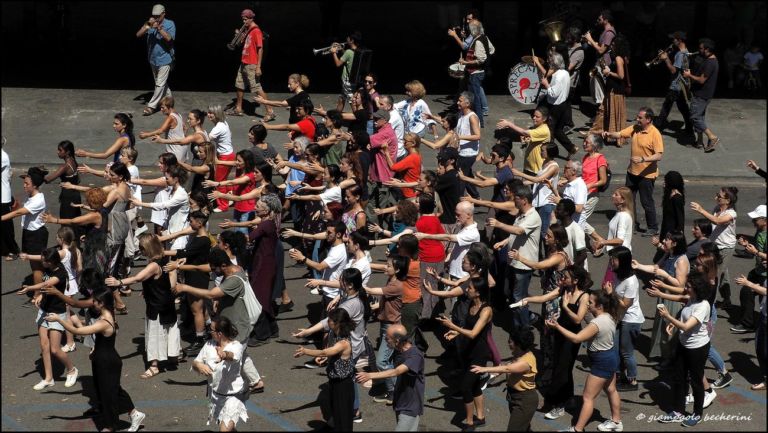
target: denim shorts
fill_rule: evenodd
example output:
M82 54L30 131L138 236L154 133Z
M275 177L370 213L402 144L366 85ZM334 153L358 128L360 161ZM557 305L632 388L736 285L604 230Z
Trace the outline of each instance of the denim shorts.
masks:
M604 351L588 351L588 356L590 360L591 364L590 374L601 378L610 380L619 369L620 361L618 347L615 345L613 349Z
M38 314L36 318L36 323L38 327L42 327L51 330L56 330L64 333L65 330L61 323L56 321L52 322L48 322L43 318L49 313L42 310L38 310ZM58 315L65 321L69 320L69 315L65 312Z

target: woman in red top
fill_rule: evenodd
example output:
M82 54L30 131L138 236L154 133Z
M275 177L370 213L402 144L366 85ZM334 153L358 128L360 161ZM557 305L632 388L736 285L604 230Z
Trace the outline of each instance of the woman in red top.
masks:
M263 181L263 178L257 180L257 175L254 170L255 166L252 152L246 149L238 152L236 156L236 160L232 162L226 161L216 161L222 165L234 165L236 168L236 176L233 180L213 181L207 180L203 182L203 187L235 186L233 193L236 196L241 196L250 192L256 187L257 183ZM255 199L248 199L250 200L236 201L234 207L234 221L239 222L245 222L254 219L255 215ZM238 227L235 229L248 236L248 230L244 227ZM221 194L217 190L213 196Z
M444 271L445 249L441 241L423 239L419 241L419 252L421 275L425 283L429 283L433 287L437 287L437 280L435 276L427 272L427 268L434 268L439 274ZM419 205L420 217L416 223L417 232L429 234L441 234L446 233L435 212L435 200L433 194L425 193L419 196ZM432 318L433 311L439 300L439 298L430 294L422 284L422 302L423 302L421 318Z
M421 139L416 133L405 133L404 140L404 147L409 154L400 161L395 163L387 151L383 152L385 156L390 169L398 174L403 173L402 177L405 182L418 182L420 175L422 163L422 158L420 154L419 149L421 143ZM407 199L414 199L417 195L415 190L411 188L402 188L403 196ZM385 144L383 148L388 147Z
M582 177L588 189L588 199L584 206L580 216L580 220L575 222L580 224L584 230L586 235L590 235L594 230L590 225L586 223L586 219L590 216L596 207L598 200L599 188L605 185L607 181L608 164L604 155L600 153L604 145L604 141L600 135L590 133L584 138L583 148L586 153L582 160Z

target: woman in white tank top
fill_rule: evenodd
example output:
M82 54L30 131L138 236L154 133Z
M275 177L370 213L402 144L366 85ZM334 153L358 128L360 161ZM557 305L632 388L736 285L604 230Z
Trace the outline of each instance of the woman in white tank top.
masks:
M210 140L208 132L202 127L206 116L201 110L195 109L189 112L187 118L187 124L193 131L192 135L185 136L183 132L179 137L174 133L168 132L167 138L162 138L159 136L153 136L151 141L162 144L166 144L167 151L176 154L178 160L179 156L172 148L185 148L190 154L189 158L182 162L189 162L189 159L196 158L196 147Z

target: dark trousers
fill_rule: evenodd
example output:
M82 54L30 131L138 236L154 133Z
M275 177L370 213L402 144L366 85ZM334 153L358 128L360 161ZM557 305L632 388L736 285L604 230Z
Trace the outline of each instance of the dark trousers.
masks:
M513 303L517 302L528 296L528 290L533 272L532 270L520 270L510 266L508 267L507 280L508 286L506 291L510 296ZM528 306L522 306L512 310L512 332L517 329L528 327L530 320Z
M464 175L469 177L473 177L472 168L476 160L475 156L471 157L459 156L458 165L458 169L462 171ZM462 182L460 189L461 194L463 195L467 193L474 198L479 198L479 193L475 185L466 182Z
M333 420L334 431L352 432L353 428L353 424L354 410L353 405L355 392L352 377L342 379L329 379L329 389L331 412Z
M251 336L252 337L258 340L266 340L272 336L277 334L279 330L276 318L272 313L263 310L254 326ZM277 304L276 306L273 301L272 311L277 311Z
M460 387L462 394L463 402L466 404L472 402L474 398L482 395L482 386L481 375L473 373L469 370L470 366L464 363L465 370L462 377ZM485 366L485 363L478 363L482 366ZM475 362L470 361L470 365Z
M689 106L680 90L670 90L667 91L666 96L659 114L654 121L654 125L660 130L663 130L667 123L667 119L673 104L676 104L678 109L683 117L685 125L685 131L691 133L693 132L693 124L691 120L691 114Z
M412 338L419 322L423 305L421 299L415 302L403 304L401 311L401 323L405 328L409 339Z
M693 414L699 416L703 414L704 390L703 380L705 364L709 353L710 343L698 348L692 349L688 349L684 347L678 342L676 370L677 372L676 377L678 381L674 389L674 410L685 414L685 400L687 393L687 380L690 380L690 385L694 399L694 405Z
M513 391L507 388L507 399L510 416L508 423L507 431L511 431L515 432L522 431L530 431L530 424L538 405L538 395L536 390L517 391Z
M565 133L564 129L570 117L571 107L570 103L567 100L561 104L553 105L546 104L550 110L550 127L554 139L568 152L575 152L576 150L574 145Z
M555 334L555 342L554 349L555 358L552 365L553 370L551 383L545 395L546 404L555 407L563 407L568 400L574 396L574 387L573 370L580 346L580 344L573 343L566 339L559 332Z
M756 353L761 374L764 382L767 375L767 363L766 363L768 356L768 341L766 338L766 328L768 328L768 321L765 315L761 314L758 328L757 326L755 343Z
M632 192L635 205L633 219L635 227L639 227L637 216L637 194L639 191L640 201L645 212L645 217L648 230L654 230L658 231L657 217L653 195L655 179L646 178L641 176L637 176L627 172L625 184Z
M15 240L14 221L12 220L0 222L0 248L2 252L1 255L6 256L10 254L19 254L19 247ZM0 204L0 214L4 215L11 212L11 202Z
M742 287L739 294L741 311L741 325L746 328L753 329L755 328L755 311L754 313L755 305L755 297L757 293L747 287ZM754 269L749 272L747 277L750 282L761 284L766 278L759 275Z

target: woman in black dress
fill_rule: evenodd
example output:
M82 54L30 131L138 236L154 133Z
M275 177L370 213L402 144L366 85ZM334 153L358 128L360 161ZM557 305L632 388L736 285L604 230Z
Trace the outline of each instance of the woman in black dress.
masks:
M57 149L57 156L65 162L55 171L44 177L47 184L58 178L63 182L68 182L74 185L79 185L80 181L78 170L78 164L75 158L75 151L74 144L68 140L64 140L59 143ZM62 188L59 195L60 210L59 215L60 218L70 219L75 218L81 215L80 206L73 206L82 204L81 199L80 192L75 190ZM72 226L78 236L82 233L82 229L78 227Z
M488 302L490 289L486 280L477 277L471 278L467 292L467 296L470 300L470 306L466 321L465 327L460 327L444 316L439 316L437 320L450 329L444 336L449 341L460 336L464 341L462 353L464 357L464 373L461 379L460 387L466 412L466 416L463 422L465 429L485 424L485 416L484 399L482 391L483 380L481 375L474 373L470 370L471 366L485 366L491 358L491 352L487 342L487 334L492 326L492 309ZM477 414L475 418L475 409Z
M117 329L116 322L114 318L114 299L110 290L102 289L93 294L93 306L99 313L99 317L92 325L76 328L68 321L64 321L57 314L48 314L44 319L49 322L57 322L68 331L74 334L86 336L95 333L95 347L90 356L92 365L92 372L97 394L97 399L100 403L99 413L101 417L100 422L101 431L115 431L120 413L130 412L131 425L128 431L137 431L147 415L136 409L129 395L120 385L122 361L115 348Z
M664 240L669 233L674 232L684 232L685 208L685 193L684 180L681 174L676 171L668 171L664 177L662 207L662 220L658 236L652 239L652 244L658 248L652 262L658 262L665 253L660 240Z

